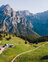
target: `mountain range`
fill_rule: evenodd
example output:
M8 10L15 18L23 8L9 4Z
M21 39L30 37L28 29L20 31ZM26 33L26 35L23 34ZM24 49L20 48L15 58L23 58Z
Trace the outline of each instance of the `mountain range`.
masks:
M27 10L19 11L14 11L8 4L6 5L2 5L0 8L0 32L2 30L8 32L14 32L15 34L15 32L19 34L30 35L36 35L36 37L39 33L39 35L44 36L44 35L48 35L48 11L46 11L39 13L35 14L31 13ZM38 34L37 34L37 33L38 33Z

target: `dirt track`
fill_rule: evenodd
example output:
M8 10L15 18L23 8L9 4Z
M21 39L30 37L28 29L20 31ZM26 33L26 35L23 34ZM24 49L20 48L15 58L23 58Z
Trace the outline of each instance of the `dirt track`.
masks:
M44 43L46 44L43 44L40 46L32 50L27 51L19 54L15 57L13 59L11 62L13 62L20 56L24 54L29 52L34 51L47 44L48 44L48 42Z

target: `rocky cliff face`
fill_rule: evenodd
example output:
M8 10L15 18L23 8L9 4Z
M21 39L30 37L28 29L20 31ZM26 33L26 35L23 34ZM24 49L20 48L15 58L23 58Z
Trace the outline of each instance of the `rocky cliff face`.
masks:
M30 20L29 24L26 19L20 11L15 11L7 4L8 5L4 5L0 7L0 31L12 32L15 33L15 32L19 34L30 35L38 35L36 34L32 31L32 27L33 27ZM27 16L28 15L30 14L26 12Z
M27 11L25 11L29 13L27 16L26 13L25 14L23 10L22 12L21 12L24 17L26 18L27 22L30 22L30 20L33 27L32 30L33 30L38 33L38 34L42 36L47 35L48 35L48 11L40 12L42 13L33 14Z
M0 31L3 30L4 32L4 30L8 32L16 32L20 34L24 34L28 35L26 34L33 35L31 33L32 29L33 30L42 36L44 35L48 35L48 11L47 11L40 13L35 14L31 13L27 10L21 11L15 11L7 4L8 5L4 5L0 7ZM32 33L33 33L34 32L32 32Z

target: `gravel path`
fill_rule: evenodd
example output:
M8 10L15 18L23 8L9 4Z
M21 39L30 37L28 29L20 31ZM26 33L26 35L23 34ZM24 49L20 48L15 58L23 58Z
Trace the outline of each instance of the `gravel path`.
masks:
M48 44L48 42L44 43L46 44L43 44L40 46L32 50L27 51L19 54L15 57L13 59L11 62L13 62L20 56L26 53L34 51L47 44Z

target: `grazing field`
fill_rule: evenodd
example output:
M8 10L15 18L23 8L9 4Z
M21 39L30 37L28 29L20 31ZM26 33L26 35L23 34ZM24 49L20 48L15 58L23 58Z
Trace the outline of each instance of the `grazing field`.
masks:
M48 57L44 59L42 59L45 56L46 57L48 55L48 44L44 46L43 46L40 48L36 50L29 53L27 53L20 56L15 60L15 62L48 62ZM42 60L41 59L42 59Z
M33 44L32 42L30 45L29 42L27 41L27 44L25 44L25 40L22 39L18 37L14 36L14 37L11 35L11 39L10 40L6 40L6 38L8 38L9 36L7 36L5 38L3 38L3 40L0 40L1 43L0 43L0 46L4 46L4 44L8 44L9 45L9 44L13 44L15 46L11 48L8 48L5 51L4 50L2 54L0 54L0 62L11 62L15 56L17 56L18 54L22 53L22 52L29 51L29 50L32 50L35 49L37 47L45 43L45 42L42 42L37 44ZM36 55L37 55L38 51L32 52L25 55L24 55L20 57L17 60L15 60L15 62L27 62L28 61L31 62L33 60L33 58L36 60ZM40 51L42 51L43 48ZM47 52L47 50L44 49ZM32 54L35 54L32 56ZM45 48L47 48L46 46ZM29 57L31 57L29 58ZM47 45L48 46L48 45ZM33 56L34 56L34 57ZM33 58L32 57L33 57ZM22 58L22 59L21 59ZM31 59L31 60L30 60Z
M4 40L1 40L0 46L3 46L5 44L14 44L14 47L6 49L0 56L0 62L11 62L12 59L18 54L25 51L36 48L35 47L34 48L32 44L30 45L27 40L27 44L25 44L25 40L22 39L17 37L12 37L12 35L10 40L6 40L5 38L9 37L7 36L4 38L2 39Z

